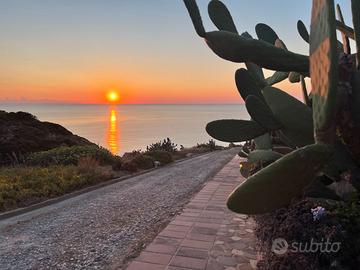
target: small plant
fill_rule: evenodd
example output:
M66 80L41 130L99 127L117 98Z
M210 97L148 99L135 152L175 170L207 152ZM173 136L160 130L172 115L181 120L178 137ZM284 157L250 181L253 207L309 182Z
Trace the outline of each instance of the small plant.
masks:
M172 153L178 152L177 151L177 144L173 143L170 139L171 138L167 138L162 141L157 142L150 145L146 147L146 152L158 151L158 150L162 151L166 151Z

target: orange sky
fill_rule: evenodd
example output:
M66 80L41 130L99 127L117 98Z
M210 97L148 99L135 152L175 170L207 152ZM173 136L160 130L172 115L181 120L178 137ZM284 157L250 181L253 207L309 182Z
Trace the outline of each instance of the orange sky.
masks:
M4 0L0 15L1 42L0 47L0 102L9 101L91 103L106 103L106 92L110 89L118 90L122 103L237 103L242 101L235 88L234 75L236 69L243 66L220 59L212 53L203 40L196 35L186 10L182 1L171 1L159 0L159 9L152 9L148 1L87 1L83 0L75 1L16 1ZM248 10L240 9L238 2L228 2L240 31L248 31L255 37L254 28L258 21L266 22L273 26L290 49L296 52L306 54L308 49L296 32L296 23L299 17L306 22L309 18L310 1L305 3L289 3L281 2L281 9L288 10L280 17L275 14L263 17L272 13L258 9L257 5L271 5L259 0L246 0ZM279 86L300 98L299 84L293 85L286 81ZM207 1L199 1L206 28L210 30L215 29L207 17L206 8ZM243 21L244 12L249 19ZM297 9L292 7L297 4Z

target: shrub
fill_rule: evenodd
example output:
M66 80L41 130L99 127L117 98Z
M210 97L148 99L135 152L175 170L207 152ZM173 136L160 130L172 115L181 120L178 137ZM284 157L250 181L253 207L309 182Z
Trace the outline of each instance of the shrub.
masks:
M126 161L125 160L122 164L121 169L127 171L131 173L136 172L138 169L136 164L130 160Z
M146 154L142 153L138 151L134 151L129 153L125 153L122 158L122 162L123 162L121 167L122 169L130 172L134 172L140 169L146 170L154 167L154 159L150 156Z
M146 170L154 167L154 159L150 156L143 154L138 154L140 155L136 155L132 160L137 166L137 168Z
M174 143L168 138L161 141L157 142L150 145L146 147L146 152L159 151L166 151L172 153L176 152L177 150L177 144Z
M63 165L77 165L80 159L84 157L90 157L97 160L100 165L112 165L115 160L115 156L110 153L107 149L93 145L88 146L83 146L61 147L55 148L47 151L43 151L30 154L27 158L26 165L37 166Z
M211 151L219 150L223 148L223 147L216 145L216 142L212 139L211 139L206 143L200 143L200 144L198 143L196 147L199 148L205 148Z
M156 150L158 151L152 151L147 153L147 155L151 156L155 161L159 161L161 165L164 165L173 162L173 157L169 152L160 150Z
M113 176L99 167L93 167L90 172L87 170L84 174L77 166L71 165L69 166L60 166L38 167L26 167L4 168L0 168L0 211L10 210L18 207L22 207L71 192L77 189L85 187L110 179Z
M118 171L122 169L122 164L123 162L121 157L117 156L115 156L114 161L112 167L112 168L114 171Z
M88 172L89 172L95 169L93 168L97 168L99 167L99 163L98 160L90 156L83 156L85 157L80 157L78 161L78 168L81 173Z

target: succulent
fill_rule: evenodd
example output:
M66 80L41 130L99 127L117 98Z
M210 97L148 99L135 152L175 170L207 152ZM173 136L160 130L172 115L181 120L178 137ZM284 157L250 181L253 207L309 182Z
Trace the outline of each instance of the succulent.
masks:
M343 199L332 190L344 181L350 181L354 188L360 189L360 95L360 53L360 0L351 0L353 28L346 25L339 4L336 8L338 21L335 17L334 0L313 0L310 34L302 20L297 21L297 29L302 39L309 44L309 56L290 51L272 28L264 23L256 24L255 31L258 39L254 39L247 31L240 34L229 11L220 0L210 0L208 7L208 14L219 31L207 32L203 26L199 10L195 0L184 0L197 34L202 37L213 52L225 60L245 64L246 68L240 68L235 73L235 82L240 95L244 101L251 120L224 119L208 123L206 129L209 134L216 139L228 142L246 142L239 154L242 159L239 172L247 179L233 191L228 200L227 206L235 212L249 214L259 214L268 212L290 204L292 200L302 196L331 199ZM291 83L300 83L303 96L302 102L283 91L271 86L288 78ZM349 38L355 40L357 53L351 54ZM265 79L262 68L274 70L274 74ZM311 77L312 91L308 92L304 77ZM338 41L336 35L337 30L341 32L342 42Z

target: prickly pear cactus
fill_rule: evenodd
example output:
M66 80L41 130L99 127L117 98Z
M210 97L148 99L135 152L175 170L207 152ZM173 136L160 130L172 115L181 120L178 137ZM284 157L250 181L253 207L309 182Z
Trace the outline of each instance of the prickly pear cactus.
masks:
M315 139L319 142L328 142L332 143L335 139L335 128L336 106L338 75L338 62L337 47L336 30L334 4L333 0L317 0L313 2L310 33L310 72L313 95L313 116L315 132Z
M239 120L227 119L210 122L206 128L207 132L216 139L229 142L245 142L239 154L242 159L239 173L248 178L229 196L228 207L235 212L249 214L259 214L274 210L287 205L295 198L305 196L335 199L342 199L340 195L329 189L344 181L350 182L355 189L360 190L360 70L355 68L355 59L359 68L360 59L359 52L354 55L350 54L349 38L354 39L359 51L360 45L360 0L351 0L354 29L346 25L339 6L337 8L339 21L335 20L334 0L313 0L310 34L302 21L298 21L297 28L300 35L310 46L310 58L290 51L271 27L262 23L258 24L255 29L258 39L254 39L246 32L239 34L229 11L223 3L218 0L211 0L208 9L210 17L220 31L205 32L195 0L184 0L198 35L204 38L211 50L223 59L239 63L244 62L247 69L241 68L236 71L235 76L236 85L252 120ZM300 83L303 96L303 103L285 92L271 86L288 78L293 83ZM270 77L265 78L262 68L276 70ZM311 77L312 90L308 94L305 77ZM343 43L339 42L336 37L336 29L341 30Z

